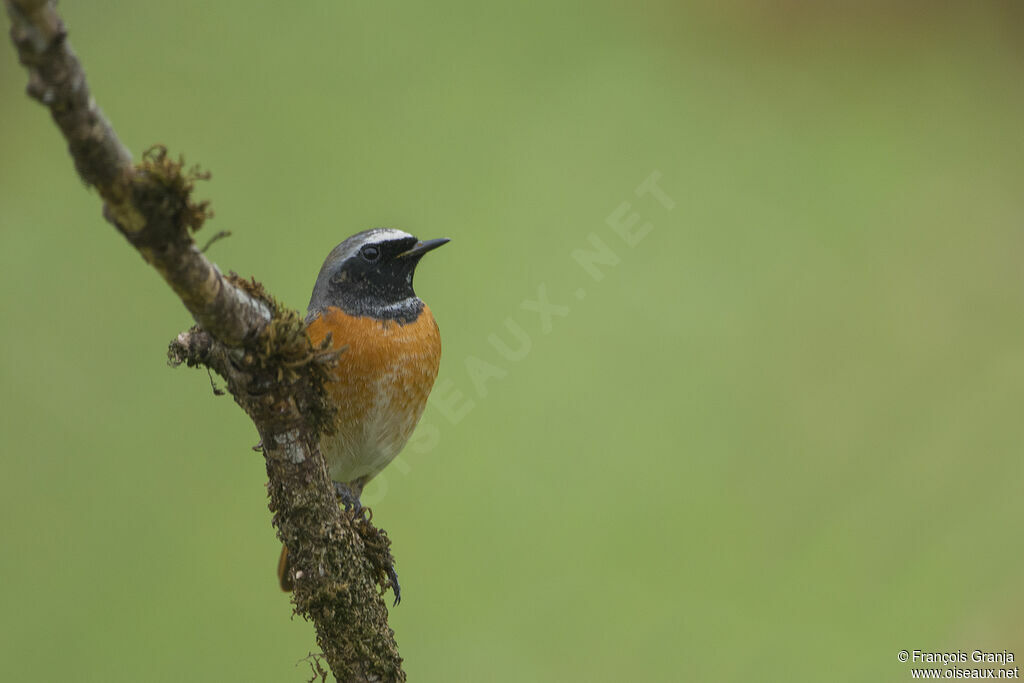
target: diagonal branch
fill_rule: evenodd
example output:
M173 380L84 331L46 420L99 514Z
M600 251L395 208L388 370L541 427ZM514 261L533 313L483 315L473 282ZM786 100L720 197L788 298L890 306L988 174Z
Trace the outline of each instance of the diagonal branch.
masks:
M80 63L69 46L66 30L52 0L3 0L11 21L11 38L29 75L28 94L47 107L67 143L79 177L98 191L104 202L104 215L169 284L198 324L175 338L168 352L173 364L205 365L223 376L236 402L250 415L263 440L274 523L296 570L295 611L314 622L318 641L336 678L347 681L400 681L406 679L378 586L386 580L374 553L387 552L386 536L372 528L366 518L340 512L319 446L320 435L331 428L332 407L323 386L331 368L345 359L312 347L299 313L280 307L256 282L224 275L195 246L192 235L210 214L206 203L196 203L190 197L195 181L208 177L194 170L183 172L183 162L170 159L163 148L152 150L136 165L93 99Z
M226 283L220 271L197 250L186 230L197 230L206 216L205 206L190 206L187 201L195 177L180 176L180 166L159 157L137 167L92 97L81 65L67 42L67 31L52 2L41 0L9 0L5 3L12 23L11 34L21 62L29 70L28 94L49 108L52 117L66 139L77 171L84 182L96 188L105 202L104 214L163 276L185 304L198 323L229 344L236 344L269 320L269 311L258 301Z

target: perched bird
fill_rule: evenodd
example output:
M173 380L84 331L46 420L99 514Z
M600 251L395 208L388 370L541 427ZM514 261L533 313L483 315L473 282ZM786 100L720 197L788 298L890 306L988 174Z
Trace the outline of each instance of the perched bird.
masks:
M336 430L321 439L320 446L340 501L348 508L358 508L363 487L398 455L411 435L421 415L438 372L441 350L439 329L428 306L413 292L413 274L423 255L450 241L446 238L422 241L403 231L392 229L372 229L353 235L334 248L326 258L313 289L306 319L308 334L314 345L321 345L330 335L330 346L342 351L327 388L336 410ZM283 546L278 567L278 577L283 591L292 590L295 576L288 560L288 551ZM400 596L396 576L390 571L397 602Z

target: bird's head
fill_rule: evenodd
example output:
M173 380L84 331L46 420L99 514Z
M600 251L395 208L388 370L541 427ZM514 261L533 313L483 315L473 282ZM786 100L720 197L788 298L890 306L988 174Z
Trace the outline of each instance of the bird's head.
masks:
M312 318L329 307L336 307L350 315L399 320L416 316L423 305L413 290L413 278L416 267L424 254L448 242L447 238L422 241L410 234L396 229L379 228L364 231L349 237L331 251L320 270L309 305L308 317Z

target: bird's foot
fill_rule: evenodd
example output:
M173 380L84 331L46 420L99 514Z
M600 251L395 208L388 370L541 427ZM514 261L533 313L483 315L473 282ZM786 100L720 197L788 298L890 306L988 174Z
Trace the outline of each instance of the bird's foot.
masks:
M337 499L347 512L351 512L355 515L361 515L364 509L361 504L359 494L347 485L339 482L333 482L336 496Z
M397 606L401 600L401 590L395 566L395 561L390 551L390 541L385 532L368 525L373 530L373 534L369 536L361 534L367 549L367 557L378 572L378 582L381 588L382 595L390 588L394 595L393 606Z
M382 595L389 587L395 596L393 605L397 606L401 599L401 590L395 566L395 561L390 549L391 543L385 531L376 527L372 522L372 511L368 508L360 506L348 511L352 526L363 542L366 557L374 568L377 581L381 587Z
M394 595L394 599L393 606L397 606L400 602L401 598L401 589L399 584L396 570L395 570L393 557L388 552L388 556L391 562L385 568L389 583ZM388 586L382 586L382 590L386 590Z

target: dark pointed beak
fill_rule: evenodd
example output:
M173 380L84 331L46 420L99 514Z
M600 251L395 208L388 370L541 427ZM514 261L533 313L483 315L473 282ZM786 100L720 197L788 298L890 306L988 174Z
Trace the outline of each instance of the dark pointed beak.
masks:
M419 241L415 246L408 250L397 255L395 258L399 258L418 257L449 242L449 238L440 238L424 241Z

